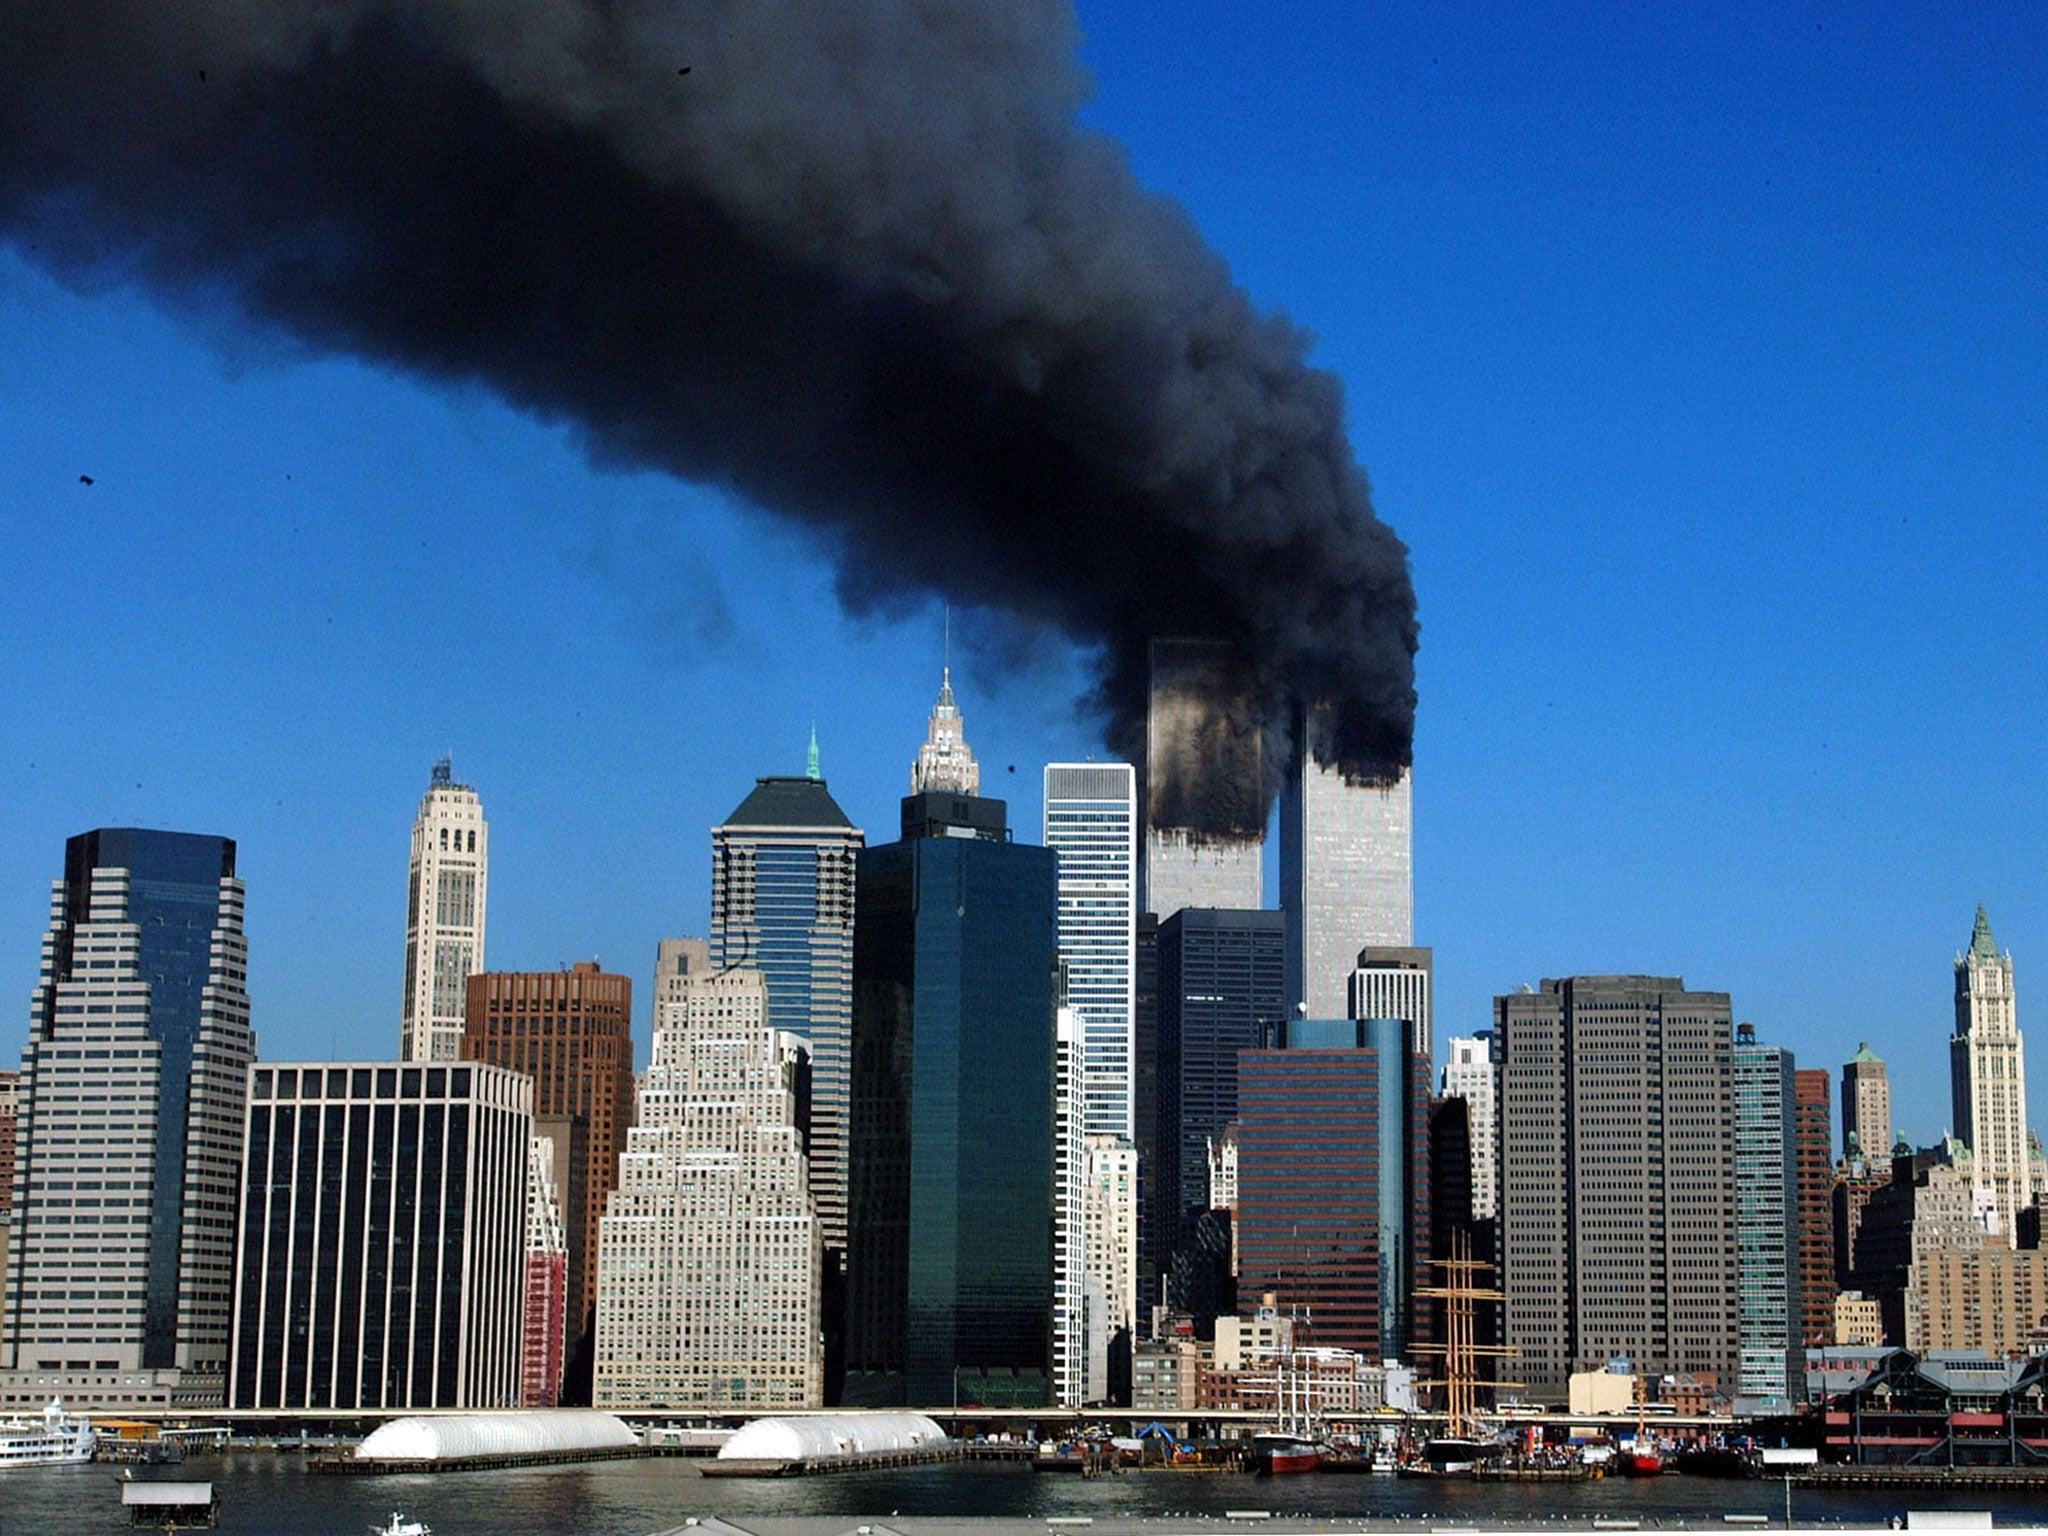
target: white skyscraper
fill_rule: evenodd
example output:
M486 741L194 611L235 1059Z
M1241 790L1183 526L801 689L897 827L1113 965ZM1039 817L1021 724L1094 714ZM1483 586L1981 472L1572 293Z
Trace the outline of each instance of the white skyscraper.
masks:
M1466 1101L1471 1150L1472 1212L1475 1219L1492 1219L1498 1214L1498 1133L1497 1104L1498 1064L1493 1060L1491 1031L1472 1038L1451 1037L1446 1040L1446 1057L1441 1076L1441 1095L1460 1098Z
M1056 1404L1072 1408L1100 1398L1106 1391L1106 1377L1099 1386L1090 1375L1092 1327L1087 1293L1086 1154L1080 1122L1078 1030L1070 1008L1057 1009L1055 1031L1055 1151L1053 1365Z
M459 1056L465 1018L467 977L484 970L489 831L475 789L452 782L452 763L445 756L434 765L430 786L422 800L412 835L400 1055L407 1061L454 1060Z
M1985 909L1979 905L1968 951L1955 959L1955 1032L1951 1040L1951 1084L1957 1137L1972 1149L1977 1182L1989 1188L1995 1201L2000 1233L2008 1244L2015 1242L2017 1213L2030 1202L2031 1192L2022 1035L2017 1025L2012 956L1998 952Z
M1206 1138L1207 1169L1207 1204L1210 1209L1236 1210L1238 1205L1238 1150L1237 1127L1233 1124L1224 1128L1220 1135Z
M1411 1046L1418 1056L1433 1056L1433 950L1427 947L1387 947L1368 945L1356 953L1348 987L1348 1012L1337 1016L1359 1020L1398 1019L1412 1025Z
M767 980L754 968L708 969L701 951L665 947L663 959L687 968L665 974L657 1009L652 1063L641 1083L638 1114L601 1229L594 1390L597 1407L759 1412L819 1407L824 1399L821 1318L822 1229L811 1196L797 1110L803 1042L768 1023Z
M224 838L136 829L99 829L67 840L64 877L55 883L20 1083L15 1187L0 1364L26 1374L0 1385L9 1406L55 1396L84 1408L222 1406L230 1348L236 1198L241 1167L246 1074L256 1048L249 1021L243 884L235 877L235 844Z
M1137 888L1137 817L1135 768L1127 764L1052 764L1044 773L1044 844L1058 854L1058 940L1066 971L1066 996L1079 1028L1082 1065L1083 1130L1088 1136L1135 1137L1133 1098Z
M929 722L927 741L921 746L912 770L912 794L944 790L965 795L980 794L979 766L964 735L964 721L950 683L950 666L942 672L942 687Z
M1185 909L1258 910L1264 906L1263 840L1206 839L1183 830L1154 828L1148 831L1145 858L1147 910L1163 919Z
M1117 1136L1091 1135L1085 1138L1086 1156L1085 1228L1087 1233L1088 1271L1100 1284L1107 1306L1109 1331L1127 1327L1135 1329L1137 1319L1139 1182L1137 1150L1128 1140Z
M1313 749L1320 729L1311 715L1299 764L1286 782L1282 798L1281 905L1288 917L1288 1003L1312 1019L1346 1018L1346 988L1360 950L1367 946L1404 948L1413 944L1412 774L1406 768L1387 781L1350 780L1341 770L1316 762Z

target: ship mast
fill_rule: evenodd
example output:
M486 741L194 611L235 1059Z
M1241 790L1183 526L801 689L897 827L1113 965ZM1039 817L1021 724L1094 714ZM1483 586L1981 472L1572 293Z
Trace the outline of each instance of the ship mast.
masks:
M1416 1288L1417 1299L1440 1299L1446 1301L1446 1339L1440 1343L1413 1345L1414 1353L1444 1356L1442 1378L1418 1380L1416 1386L1444 1387L1447 1438L1472 1438L1478 1435L1477 1396L1479 1388L1520 1387L1521 1383L1500 1381L1480 1383L1477 1366L1480 1358L1504 1358L1518 1353L1512 1345L1480 1345L1476 1340L1476 1303L1504 1301L1504 1292L1488 1284L1481 1284L1482 1272L1489 1280L1493 1265L1472 1258L1469 1232L1454 1232L1450 1257L1432 1261L1444 1275L1443 1285Z

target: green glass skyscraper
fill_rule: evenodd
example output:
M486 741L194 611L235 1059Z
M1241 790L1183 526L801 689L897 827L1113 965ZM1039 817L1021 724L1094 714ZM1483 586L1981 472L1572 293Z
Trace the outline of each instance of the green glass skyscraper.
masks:
M1040 1405L1051 1401L1054 1068L1057 868L1053 851L1009 842L1003 802L939 790L905 799L902 841L861 852L854 954L847 1344L844 1402L869 1406Z

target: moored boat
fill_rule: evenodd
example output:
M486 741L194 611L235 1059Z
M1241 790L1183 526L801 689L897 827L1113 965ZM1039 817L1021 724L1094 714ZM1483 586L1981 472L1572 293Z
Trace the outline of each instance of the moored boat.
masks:
M1745 1450L1726 1445L1698 1444L1681 1451L1675 1459L1675 1470L1686 1475L1734 1478L1747 1478L1757 1476L1760 1468L1754 1457Z
M1316 1471L1323 1460L1324 1446L1282 1431L1254 1436L1251 1464L1254 1471L1263 1475L1297 1475Z
M1457 1436L1444 1436L1425 1441L1423 1459L1434 1470L1458 1473L1470 1472L1481 1463L1501 1457L1505 1447L1496 1441Z
M1289 1475L1313 1472L1320 1467L1323 1457L1319 1448L1305 1443L1298 1442L1290 1446L1274 1448L1266 1457L1265 1470L1271 1475Z
M1390 1475L1397 1470L1397 1460L1391 1449L1383 1446L1366 1447L1341 1445L1329 1448L1322 1456L1317 1471L1327 1473L1377 1474Z
M1550 1461L1505 1460L1475 1463L1466 1474L1479 1481L1560 1482L1597 1481L1603 1478L1605 1468L1602 1464L1571 1460Z
M90 1462L97 1442L97 1433L88 1418L67 1415L58 1401L52 1400L39 1417L0 1419L0 1468Z

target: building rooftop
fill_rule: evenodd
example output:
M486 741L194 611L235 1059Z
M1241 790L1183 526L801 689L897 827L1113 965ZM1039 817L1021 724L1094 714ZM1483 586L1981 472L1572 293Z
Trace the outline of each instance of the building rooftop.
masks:
M727 819L723 825L741 827L852 828L853 824L828 791L824 779L805 776L771 776L757 779L755 787Z
M1998 958L1998 951L1985 907L1981 904L1977 907L1969 953L1976 959L1994 961Z

